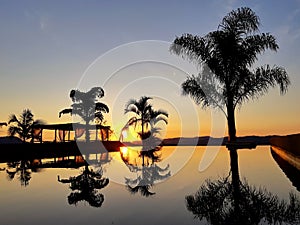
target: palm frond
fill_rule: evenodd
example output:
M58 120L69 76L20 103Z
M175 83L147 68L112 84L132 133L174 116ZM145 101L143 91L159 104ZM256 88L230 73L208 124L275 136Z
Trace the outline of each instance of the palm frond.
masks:
M109 113L109 108L106 104L99 102L98 101L95 105L95 109L98 110L102 112Z
M60 118L62 114L71 114L72 116L72 108L68 108L61 110L59 113L59 118Z
M20 129L19 128L14 126L10 126L8 129L8 133L10 136L14 136L14 135L19 133L20 131Z
M260 23L260 20L253 10L247 7L242 7L235 10L233 10L224 17L219 27L223 30L227 32L238 32L241 34L245 34L252 33L258 31Z
M207 55L207 51L205 41L206 43L205 39L198 36L195 36L191 34L184 34L180 37L176 37L173 43L171 44L170 48L170 52L182 57L183 58L188 60L191 62L196 62L198 65L200 59Z
M90 99L96 100L98 98L102 98L104 95L104 90L100 87L92 87L94 88L90 88L92 89L86 93L87 97L88 95Z
M197 105L201 105L204 109L205 108L211 105L208 98L201 87L198 83L196 77L194 76L188 76L186 80L182 83L181 88L182 86L182 94L184 95L188 95L194 100Z
M262 33L260 34L248 36L243 40L240 47L239 56L238 60L250 66L257 60L257 55L262 54L265 50L269 49L275 51L279 48L279 47L274 36L268 33Z
M165 123L166 124L168 124L168 121L165 115L159 115L155 117L150 120L150 123L154 124L154 125L161 121Z
M16 122L19 122L15 114L11 114L9 117L8 122L8 124Z
M280 93L283 94L287 91L289 84L290 86L290 81L287 73L285 69L281 67L275 66L271 69L269 65L265 65L256 69L253 73L245 78L243 86L240 87L237 100L236 99L235 105L241 104L243 102L252 98L255 98L259 96L263 95L267 92L270 87L274 87L278 84L280 91Z
M43 125L47 123L45 121L41 119L39 119L35 120L32 124L32 126L41 125Z

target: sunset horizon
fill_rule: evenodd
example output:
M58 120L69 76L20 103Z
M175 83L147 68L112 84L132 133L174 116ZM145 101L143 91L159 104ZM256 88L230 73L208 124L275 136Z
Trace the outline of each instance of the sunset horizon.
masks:
M86 224L145 225L162 224L166 225L289 224L300 224L300 63L300 0L254 0L154 1L45 0L41 1L31 0L13 1L1 0L0 5L0 63L1 84L0 93L0 177L1 185L0 200L1 224L12 225L79 225Z

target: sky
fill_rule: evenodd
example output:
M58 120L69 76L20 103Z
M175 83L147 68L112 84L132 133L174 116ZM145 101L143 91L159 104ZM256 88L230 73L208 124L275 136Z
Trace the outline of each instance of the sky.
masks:
M205 111L196 105L187 97L181 95L180 85L188 75L197 73L195 66L170 53L168 49L170 44L176 37L186 33L202 36L216 29L224 16L233 9L246 6L254 10L261 20L260 32L269 32L277 38L279 49L276 53L268 51L259 57L257 65L274 64L285 67L290 77L292 83L287 94L280 96L278 88L270 89L268 94L254 101L247 102L236 113L238 135L262 135L299 133L300 123L300 106L299 102L300 92L300 79L298 74L300 70L300 0L272 1L239 1L235 0L179 1L84 1L70 0L18 1L0 0L0 75L1 79L0 98L1 105L0 114L0 121L7 121L10 114L20 114L25 107L31 109L37 119L42 119L49 123L71 122L74 118L66 115L58 119L58 112L72 104L68 93L73 89L87 91L94 86L102 86L105 91L104 102L111 108L110 114L106 115L107 125L111 125L117 137L128 119L124 112L124 106L129 99L146 95L153 96L153 108L161 108L169 111L169 122L167 126L162 124L165 137L209 135L218 136L226 135L226 121L221 113L209 109ZM0 136L6 135L6 128L0 130Z

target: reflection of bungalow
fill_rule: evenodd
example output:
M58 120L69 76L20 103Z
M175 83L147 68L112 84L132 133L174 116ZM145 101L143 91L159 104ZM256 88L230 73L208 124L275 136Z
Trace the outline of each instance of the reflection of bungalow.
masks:
M86 125L78 123L66 123L64 124L46 124L42 125L42 124L34 126L34 133L33 131L34 139L35 139L39 140L42 144L43 140L43 130L52 130L55 132L54 135L54 143L58 140L62 142L70 141L71 133L72 132L74 132L74 136L75 138L79 138L84 134L86 127ZM111 129L110 131L110 126L96 125L88 125L88 128L90 131L95 130L96 134L95 135L95 141L99 139L99 133L102 141L107 141L109 140Z

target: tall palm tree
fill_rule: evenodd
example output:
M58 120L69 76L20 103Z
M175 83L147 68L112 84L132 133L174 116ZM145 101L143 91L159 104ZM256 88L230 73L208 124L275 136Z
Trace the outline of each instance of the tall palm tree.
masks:
M140 125L141 129L138 133L142 141L148 138L151 134L150 130L160 121L162 121L167 124L167 120L168 114L166 111L162 110L154 110L152 106L149 102L152 98L146 96L142 96L139 100L133 99L129 100L125 107L125 114L131 112L137 115L131 117L127 124L127 126L133 125L135 126Z
M34 116L31 111L32 110L26 109L25 108L21 114L20 114L19 118L14 114L10 115L9 118L8 124L10 124L8 131L11 136L13 136L16 134L18 134L20 138L21 138L23 142L26 142L26 140L32 138L32 142L33 141L34 135L34 126L42 124L44 124L45 123L41 120L34 120Z
M281 94L286 92L290 82L287 72L283 67L266 65L253 69L252 68L259 55L268 49L275 51L279 48L274 36L268 33L260 33L259 28L260 22L259 17L249 8L243 7L232 11L224 17L217 30L213 31L202 37L190 34L184 34L180 37L177 37L171 45L170 51L187 59L193 61L198 65L205 65L202 72L197 76L192 75L187 78L182 85L183 93L192 97L196 103L204 107L211 106L220 108L227 117L228 127L229 142L236 142L235 108L250 99L254 99L266 93L270 87L279 86Z
M64 109L59 112L59 117L61 117L61 114L72 114L80 116L84 121L86 126L86 131L85 133L86 137L86 141L89 142L90 140L90 135L88 127L89 123L93 121L97 122L101 124L104 118L103 113L108 113L109 109L107 105L98 101L98 100L104 96L104 90L100 87L93 87L90 91L86 92L82 92L78 90L71 90L70 94L70 98L71 98L73 103L70 108Z

